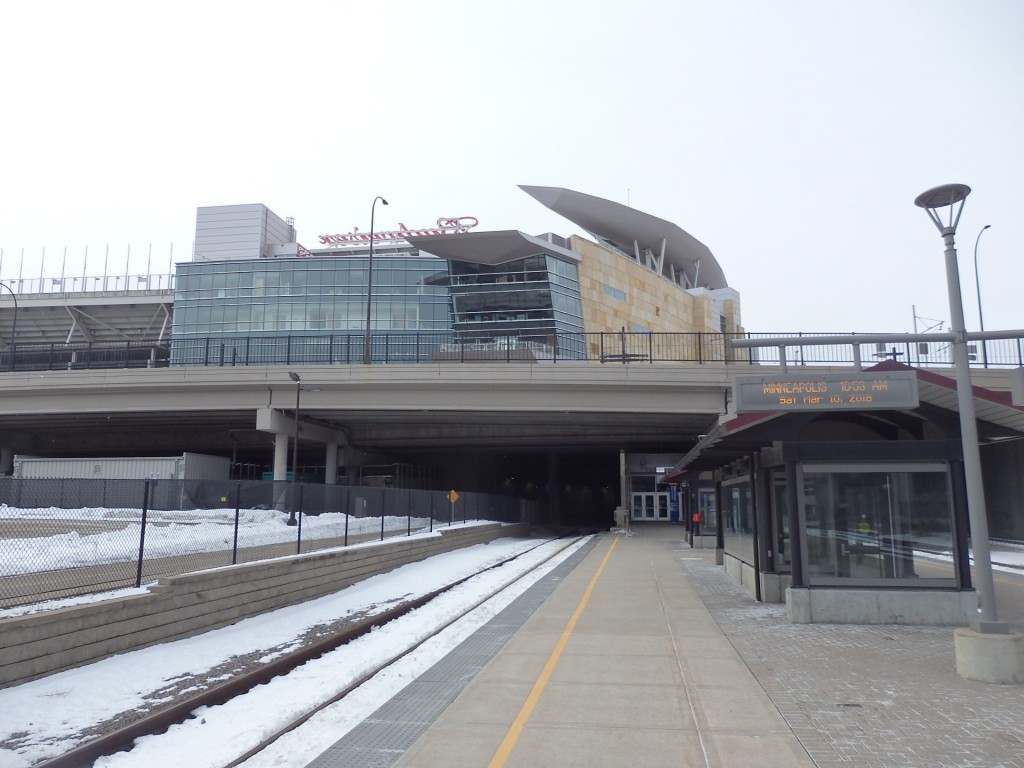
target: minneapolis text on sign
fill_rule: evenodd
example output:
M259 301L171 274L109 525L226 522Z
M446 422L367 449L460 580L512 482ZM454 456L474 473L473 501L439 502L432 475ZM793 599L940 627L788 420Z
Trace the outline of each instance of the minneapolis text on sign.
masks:
M733 380L737 412L765 410L809 410L899 408L912 408L918 406L917 381L914 372L887 372L875 374L827 374L816 377L800 376L738 376Z

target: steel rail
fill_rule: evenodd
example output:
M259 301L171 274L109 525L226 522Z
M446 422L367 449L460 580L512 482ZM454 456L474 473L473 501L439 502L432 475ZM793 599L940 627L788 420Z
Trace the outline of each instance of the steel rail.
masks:
M189 719L193 711L201 707L222 704L278 677L285 675L311 660L326 654L386 623L405 615L458 586L487 572L507 564L553 541L564 539L565 535L546 540L529 549L486 567L437 589L374 616L360 620L355 625L320 639L303 648L280 657L260 667L147 715L128 725L80 745L59 756L37 764L33 768L79 768L105 756L130 749L137 738L165 732L171 726ZM367 679L426 641L427 637L411 649L385 662L367 675ZM271 736L273 741L314 715L314 710L297 723ZM484 599L488 599L508 586L506 584ZM318 710L334 701L319 705ZM436 634L446 627L441 627L431 634ZM347 688L338 699L350 692ZM556 551L542 563L555 556Z

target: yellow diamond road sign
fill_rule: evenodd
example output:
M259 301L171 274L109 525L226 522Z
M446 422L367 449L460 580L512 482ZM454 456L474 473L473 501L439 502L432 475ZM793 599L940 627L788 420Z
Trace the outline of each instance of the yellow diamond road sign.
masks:
M459 498L459 494L453 489L449 493L447 498L451 503L455 503Z

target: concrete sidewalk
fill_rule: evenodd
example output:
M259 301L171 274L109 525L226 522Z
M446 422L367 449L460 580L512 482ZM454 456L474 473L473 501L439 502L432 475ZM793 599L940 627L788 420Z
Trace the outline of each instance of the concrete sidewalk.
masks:
M1024 768L1024 686L1000 686L965 680L956 673L952 627L823 625L790 625L783 605L758 604L713 563L713 550L691 550L680 526L635 526L631 535L605 534L547 575L471 637L313 763L318 768L397 765L403 768L551 767L708 768L838 768ZM1024 616L1024 578L996 575L1005 617Z
M397 764L401 766L593 766L752 766L785 768L815 765L800 742L680 570L683 557L705 563L712 555L695 553L685 544L678 526L641 529L634 536L609 535L577 566ZM536 696L518 738L502 746L512 724ZM579 609L578 620L569 632L566 627ZM547 665L551 675L539 692ZM550 665L563 640L564 649Z
M787 623L785 606L756 603L707 558L680 557L683 572L723 632L814 759L818 767L899 768L933 767L1024 768L1024 686L995 685L963 679L955 670L953 627L878 625L799 625ZM1019 632L1024 614L1024 578L1014 573L995 573L1000 618L1009 622Z

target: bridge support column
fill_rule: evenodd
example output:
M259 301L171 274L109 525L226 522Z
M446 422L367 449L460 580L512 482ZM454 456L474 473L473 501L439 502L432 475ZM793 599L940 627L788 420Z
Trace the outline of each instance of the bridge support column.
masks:
M9 475L13 474L13 460L14 452L12 448L7 446L0 446L0 475Z
M325 475L325 485L336 485L337 483L339 446L337 442L328 442L326 445L326 451L325 462L326 466Z
M552 523L561 524L562 520L561 499L560 468L559 455L550 452L547 457L547 481L548 489L547 496L548 516Z
M284 433L276 433L274 437L273 481L287 481L289 436Z
M619 450L619 479L620 495L619 504L614 513L615 525L620 528L628 528L630 520L629 517L629 508L627 496L628 488L628 458L626 450Z

